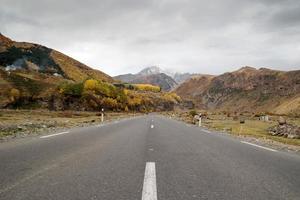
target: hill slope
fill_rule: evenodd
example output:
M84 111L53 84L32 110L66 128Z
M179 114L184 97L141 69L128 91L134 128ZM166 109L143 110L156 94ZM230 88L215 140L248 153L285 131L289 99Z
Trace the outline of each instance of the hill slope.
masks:
M6 70L13 70L20 69L30 71L36 71L40 73L49 75L62 76L63 78L75 81L82 81L88 78L92 78L104 81L112 82L113 80L111 77L102 72L98 70L93 69L83 64L76 60L57 51L46 47L41 45L31 43L23 42L15 42L1 34L0 35L0 66Z
M213 77L202 76L190 79L177 88L175 92L182 97L193 99L198 107L208 109L216 109L233 111L264 112L271 112L279 114L295 114L300 113L300 70L286 72L273 70L262 68L258 70L250 67L244 67L239 70L232 72L223 74L219 76Z
M64 82L81 82L90 78L100 80L106 82L113 82L112 78L101 71L95 70L57 51L41 45L24 42L16 42L0 34L0 88L1 86L0 95L0 107L3 107L14 102L17 98L21 101L33 102L36 103L34 99L47 98L55 93L58 85Z

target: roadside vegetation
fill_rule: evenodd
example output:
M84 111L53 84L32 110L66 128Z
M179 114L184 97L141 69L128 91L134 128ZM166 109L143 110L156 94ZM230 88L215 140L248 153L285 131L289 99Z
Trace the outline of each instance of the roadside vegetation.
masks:
M89 78L83 81L76 82L57 76L57 77L30 71L18 70L7 72L0 69L0 86L4 89L0 91L0 108L19 109L46 109L58 111L66 110L87 111L98 111L102 109L119 112L128 112L132 111L141 112L147 112L173 110L175 106L181 103L181 98L175 94L161 91L160 87L148 84L138 84L112 83L95 79Z
M164 110L173 110L174 106L181 102L181 98L174 93L170 93L162 92L159 87L147 84L135 84L131 85L125 84L113 84L92 79L89 79L85 81L80 83L74 83L64 82L58 86L59 95L53 100L55 101L59 100L63 101L80 102L80 106L73 102L73 109L78 110L76 109L84 108L91 111L94 110L101 110L102 108L114 111L131 111L148 112ZM53 110L60 110L57 107Z
M202 114L202 126L214 130L224 132L237 136L247 136L256 138L266 140L274 141L290 145L300 146L300 139L295 139L279 136L274 136L270 134L269 130L270 128L278 125L278 121L280 116L276 115L269 115L269 121L263 121L259 120L260 114L255 114L253 115L249 113L239 115L222 112L211 112L203 111L191 110L183 112L182 111L174 112L170 112L164 113L170 116L172 116L188 123L195 124L194 116L200 113ZM284 116L288 124L300 127L300 118L291 116ZM241 123L242 120L245 123Z
M101 112L63 111L59 111L55 112L47 110L5 110L1 109L0 112L0 141L6 139L14 137L20 137L31 134L44 134L58 131L75 127L95 125L101 123ZM105 112L105 116L104 118L106 122L110 121L129 117L139 115L139 113L112 112L111 112Z
M204 120L204 125L209 128L220 131L225 131L231 134L241 136L249 136L253 137L258 138L268 139L287 144L296 145L300 146L300 139L294 139L277 136L273 136L269 133L268 129L278 124L278 122L274 120L268 122L260 121L257 119L247 119L244 121L246 122L241 124L240 121L227 118L223 119L211 118L207 120ZM290 122L299 123L299 120L291 119Z
M162 89L158 86L155 86L150 84L133 84L131 85L135 88L134 89L141 91L147 91L156 92L160 92L161 90Z

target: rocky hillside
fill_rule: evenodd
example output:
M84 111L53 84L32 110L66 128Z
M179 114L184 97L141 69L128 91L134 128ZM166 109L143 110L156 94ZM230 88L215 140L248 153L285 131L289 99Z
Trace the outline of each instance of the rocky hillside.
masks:
M113 80L110 76L100 71L91 68L81 63L76 60L57 51L38 44L29 43L25 42L15 42L1 34L0 35L0 65L2 69L8 71L19 70L23 70L42 73L41 74L60 77L70 80L77 81L82 81L88 78L92 78L105 81L112 82Z
M169 91L175 88L177 85L176 81L171 77L165 73L161 73L161 70L157 67L148 67L136 74L129 74L121 75L114 77L117 80L128 83L143 84L150 84L158 86L164 91Z
M233 72L223 74L219 76L199 76L188 80L178 87L175 92L182 97L192 99L198 107L208 109L215 109L232 111L265 112L270 112L278 114L288 114L299 115L300 111L300 70L284 72L263 68L257 70L257 69L250 67L245 67Z

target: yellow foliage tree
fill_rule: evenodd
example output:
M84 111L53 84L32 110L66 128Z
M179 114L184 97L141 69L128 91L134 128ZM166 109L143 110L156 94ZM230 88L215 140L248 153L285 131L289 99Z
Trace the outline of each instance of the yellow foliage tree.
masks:
M97 80L89 79L90 80L86 80L84 84L84 90L87 91L96 91L99 86L99 84Z
M21 95L20 91L17 89L14 88L10 90L10 97L11 101L15 101L19 99Z
M167 101L175 103L180 103L182 101L180 97L175 93L173 92L168 93L164 94L163 98Z
M118 108L118 104L117 100L116 100L112 98L103 98L102 103L103 106L109 109L116 109Z
M133 85L136 90L146 91L159 92L161 91L161 88L159 86L155 86L150 84L135 84Z

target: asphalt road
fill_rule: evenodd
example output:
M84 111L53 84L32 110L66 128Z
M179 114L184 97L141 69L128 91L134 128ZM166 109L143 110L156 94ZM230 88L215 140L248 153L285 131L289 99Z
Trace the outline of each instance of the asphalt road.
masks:
M49 199L78 200L93 199L110 200L173 200L206 199L210 200L219 199L237 200L246 199L290 199L300 199L300 156L264 148L240 141L229 136L216 133L210 133L200 128L160 116L148 115L95 127L73 129L69 131L42 137L31 137L4 143L0 143L0 200L44 200Z

